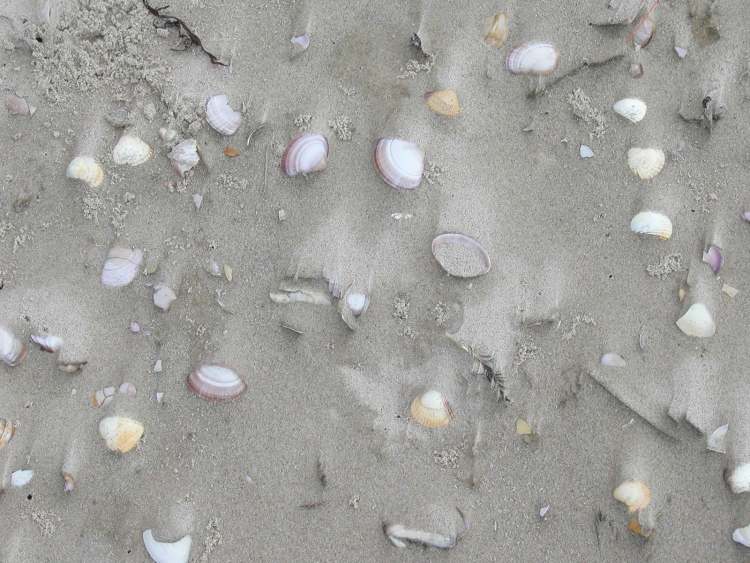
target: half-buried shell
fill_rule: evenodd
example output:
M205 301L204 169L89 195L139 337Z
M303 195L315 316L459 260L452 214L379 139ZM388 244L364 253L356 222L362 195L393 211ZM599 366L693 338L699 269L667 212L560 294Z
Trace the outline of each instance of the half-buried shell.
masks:
M13 423L9 420L0 418L0 449L7 445L11 440L14 434L15 429Z
M675 323L681 331L688 336L702 338L713 337L717 328L708 308L702 303L693 303L690 307Z
M656 176L663 169L665 162L665 155L662 150L654 148L639 148L635 147L628 150L628 164L632 172L637 175L640 179L648 180Z
M432 242L432 253L436 260L447 273L456 277L469 278L487 274L491 268L491 259L480 243L471 237L458 233L445 233L435 237Z
M140 422L126 417L112 416L100 420L99 429L100 436L104 439L108 449L122 453L126 453L135 448L144 432L144 427Z
M558 67L560 59L560 54L556 47L550 43L533 41L525 43L513 49L506 59L506 69L513 74L527 74L540 76L552 74Z
M304 175L326 169L329 152L329 146L326 137L317 133L303 133L294 137L288 144L282 156L281 165L283 172L288 176L292 177L300 174Z
M612 110L632 123L636 123L642 120L645 116L647 109L647 105L642 100L635 98L623 98L615 103Z
M232 399L240 395L246 388L246 384L234 370L220 365L202 365L189 374L187 381L187 385L194 393L205 400L214 401L220 401Z
M148 144L136 136L128 134L124 134L120 138L114 148L112 154L113 161L119 165L124 165L137 166L144 163L150 159L154 152Z
M430 428L439 428L447 426L451 421L453 414L450 405L443 395L438 390L430 390L418 396L412 401L410 409L412 418L421 425Z
M434 113L447 117L457 117L461 112L461 108L458 97L455 91L450 89L427 92L424 97L427 107Z
M121 247L113 247L110 250L104 264L101 275L101 282L104 286L116 288L126 286L132 282L137 275L143 259L143 254L141 250Z
M85 183L90 187L96 187L100 186L104 178L104 171L97 161L93 157L83 156L77 156L69 164L66 171L66 177L79 180Z
M144 545L151 559L156 563L187 563L190 557L191 543L192 543L191 536L187 535L175 542L160 542L154 539L153 534L151 529L147 529L142 534Z
M657 212L649 211L642 211L635 215L632 219L630 224L630 228L634 233L655 236L663 240L669 239L672 234L672 221L665 215Z
M241 113L232 109L227 96L222 94L213 96L208 99L206 106L206 120L213 129L223 135L229 136L234 134L240 126L242 117Z
M197 143L195 139L186 139L173 147L168 156L172 163L174 169L179 173L182 178L186 173L199 163L200 159L197 148Z
M376 145L374 155L374 163L383 180L390 186L398 190L411 190L416 188L420 185L424 169L424 153L415 143L401 139L391 138L381 138Z

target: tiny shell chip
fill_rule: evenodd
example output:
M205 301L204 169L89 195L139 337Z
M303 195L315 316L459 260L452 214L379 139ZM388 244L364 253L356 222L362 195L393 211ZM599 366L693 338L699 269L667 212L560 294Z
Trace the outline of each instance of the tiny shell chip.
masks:
M126 286L134 280L143 261L143 255L142 250L119 247L113 247L109 252L102 271L101 278L101 282L104 286L111 287L121 287Z
M231 158L232 158L236 157L240 155L240 150L232 146L228 146L224 148L223 153L226 157Z
M320 171L326 168L329 151L329 146L326 137L317 133L303 133L294 137L288 144L282 156L281 165L282 169L286 175L292 177L301 174L305 175L314 172Z
M445 233L433 238L432 247L432 253L439 265L449 274L456 277L469 278L487 274L491 268L490 257L478 241L469 236L457 233Z
M293 36L290 40L293 50L295 54L300 54L308 49L310 44L311 38L310 34L304 32L304 34Z
M615 103L613 106L613 110L619 115L630 121L632 123L636 123L642 120L645 116L647 109L647 105L642 100L635 98L623 98Z
M55 353L61 349L63 342L62 338L52 335L31 335L30 340L39 346L41 350L50 353Z
M456 117L461 113L461 109L458 97L455 91L450 89L436 91L425 93L425 101L428 108L435 113L447 117Z
M594 154L593 150L588 146L583 144L581 144L579 148L579 154L582 159L593 158Z
M104 171L94 158L86 156L77 156L69 164L66 171L66 175L68 178L80 180L85 183L90 187L96 187L100 186L104 178Z
M742 463L744 464L737 465L729 477L728 482L733 493L738 494L750 491L750 463Z
M5 97L5 105L7 110L10 115L24 115L33 116L36 110L34 106L29 104L24 98L11 94Z
M153 154L151 147L141 139L133 135L126 134L121 136L114 148L112 154L113 161L119 165L124 165L137 166L144 163L150 159Z
M718 274L724 262L723 254L719 246L711 244L703 254L702 259L703 262L709 265L714 274Z
M412 401L410 409L412 418L421 425L428 428L440 428L448 425L452 417L452 412L447 401L439 391L434 390L430 390L418 396Z
M601 357L600 362L603 365L609 367L626 367L626 362L623 357L616 353L610 352L611 353L606 353Z
M484 40L485 43L493 47L500 48L506 41L509 34L509 21L507 16L504 12L499 12L493 16L489 17L485 23Z
M671 221L667 216L657 212L647 211L641 211L632 218L630 225L631 231L640 234L655 236L663 240L669 239L672 234L672 225Z
M728 423L719 427L710 434L707 438L707 449L719 453L726 453L726 437L728 430Z
M193 139L187 139L174 146L168 156L171 161L173 166L180 176L184 177L187 172L197 165L200 159L197 149L197 142Z
M229 368L218 365L202 365L195 370L188 376L187 381L188 386L195 394L204 399L208 400L221 401L231 399L237 397L245 391L246 385L236 372Z
M643 65L640 63L632 63L629 68L629 72L632 78L638 79L642 77L644 73Z
M132 397L136 396L137 392L135 385L129 382L124 382L119 386L118 391L119 393L127 396Z
M712 317L707 307L702 303L693 303L685 314L676 321L676 324L684 334L694 337L705 338L714 336L716 330L716 326Z
M517 47L511 51L506 60L506 69L513 74L549 75L555 71L558 67L560 59L560 54L556 47L550 43L540 42L528 42Z
M144 546L150 557L156 563L187 563L190 557L191 541L191 536L188 535L175 542L160 542L154 539L151 529L143 531L143 538Z
M639 148L635 147L628 150L628 164L632 172L642 179L647 180L656 176L662 169L665 163L665 156L662 150L653 148Z
M104 439L108 449L122 453L127 453L135 447L145 431L141 423L132 419L124 417L112 416L101 420L99 426L99 430L100 436Z
M378 141L375 148L374 157L375 166L384 181L392 187L398 190L409 190L417 188L421 182L424 169L424 153L416 144L409 141L392 138L383 138Z
M168 311L172 303L176 300L177 296L171 288L164 284L157 284L154 288L153 301L155 306L164 311Z
M533 431L531 427L528 422L521 418L516 419L516 434L523 436L529 436L533 434Z
M10 367L16 367L24 360L27 354L28 348L20 339L16 338L12 331L8 327L0 326L0 360Z
M15 430L13 423L9 420L0 418L0 449L7 445L11 440L14 434Z
M627 506L629 512L634 512L639 511L647 507L651 500L651 494L650 490L646 484L640 481L627 480L622 483L612 492L615 499L623 503Z
M227 96L222 94L214 96L208 99L206 106L206 119L211 127L222 135L230 136L236 132L240 125L242 117L241 113L233 110L229 104L229 100Z
M17 470L12 473L10 481L12 487L20 488L26 485L31 482L34 473L33 470Z

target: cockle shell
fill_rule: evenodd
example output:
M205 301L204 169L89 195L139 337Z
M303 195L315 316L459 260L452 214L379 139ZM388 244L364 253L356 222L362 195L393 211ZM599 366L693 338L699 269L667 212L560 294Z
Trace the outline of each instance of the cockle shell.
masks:
M490 257L478 241L469 236L457 233L444 233L434 238L432 242L432 253L439 265L448 273L456 277L467 278L483 275L489 272L491 268Z
M647 105L642 100L635 98L623 98L615 103L612 110L633 123L637 123L643 119L647 111Z
M750 463L744 463L736 466L732 472L728 479L728 483L732 491L736 494L738 494L750 491Z
M8 366L13 367L18 366L25 358L27 354L27 347L20 339L16 338L12 331L8 327L0 326L0 360Z
M283 154L281 161L281 168L286 175L292 177L300 174L304 175L326 169L329 152L329 146L326 137L317 133L302 133L292 138L288 144Z
M154 152L149 145L139 138L133 135L127 134L122 135L113 149L112 156L114 162L119 165L124 165L137 166L144 163L150 159Z
M712 432L707 438L707 449L719 453L726 453L726 437L728 430L728 424L724 424Z
M41 350L51 353L58 352L62 346L63 342L62 338L52 335L31 335L30 340L39 346Z
M104 264L101 275L101 282L104 286L111 287L121 287L126 286L132 282L137 275L143 260L143 254L141 250L121 247L113 247L110 250Z
M701 338L711 337L714 336L716 329L715 323L708 308L702 303L693 303L685 314L680 317L675 323L685 335Z
M15 431L15 427L11 421L6 419L0 418L0 449L7 445L11 440L13 436Z
M234 134L240 126L242 117L241 113L232 109L227 96L222 94L213 96L208 99L206 106L206 120L213 129L223 135L229 136Z
M461 113L461 109L458 97L455 91L450 89L427 92L424 97L427 107L434 113L447 117L456 117Z
M639 511L647 507L651 500L651 492L648 486L644 483L640 481L631 480L627 480L622 483L612 492L615 499L623 503L627 506L629 512L634 512Z
M398 190L409 190L417 188L421 182L424 169L424 153L415 143L395 138L383 138L378 141L375 148L374 157L375 166L385 182L392 187Z
M12 94L6 96L5 101L5 105L7 110L10 115L24 115L33 116L36 110L36 107L28 103L26 99Z
M186 139L173 147L168 156L171 161L173 166L180 176L184 177L187 172L197 165L200 160L195 139Z
M430 428L440 428L448 425L453 415L452 411L448 402L440 392L436 390L430 390L418 396L412 401L410 409L412 418L421 425Z
M156 563L187 563L190 557L191 543L191 536L187 535L175 542L161 542L154 540L152 530L148 529L143 532L143 540L145 548L152 560Z
M657 212L649 211L641 211L632 218L630 225L631 231L640 234L655 236L663 240L669 239L672 234L672 221L665 215Z
M108 449L122 453L127 453L135 447L142 436L144 432L144 427L140 422L126 417L113 416L102 419L99 424L99 434L104 439Z
M486 19L484 34L484 42L488 45L499 48L505 43L509 34L509 22L508 17L504 12L500 12Z
M525 43L513 49L506 58L506 66L507 70L514 74L548 75L554 72L558 67L560 59L560 54L556 47L550 43L533 41Z
M66 177L79 180L85 183L90 187L97 187L101 185L104 178L104 172L102 168L93 157L83 156L77 156L69 164L66 171Z
M237 373L233 369L218 365L202 365L189 374L187 381L188 386L195 394L204 399L219 401L235 398L245 391L246 385Z
M628 164L632 172L642 179L646 180L655 177L662 169L665 163L665 156L662 150L653 148L639 148L635 147L628 150Z

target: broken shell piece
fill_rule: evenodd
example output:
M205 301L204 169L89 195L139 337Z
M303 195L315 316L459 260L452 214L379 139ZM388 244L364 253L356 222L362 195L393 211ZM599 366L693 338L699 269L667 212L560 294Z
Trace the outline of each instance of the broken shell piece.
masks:
M407 548L407 542L416 543L431 547L442 549L450 549L456 545L457 537L431 532L408 528L406 526L398 524L384 525L384 532L393 545L400 548Z
M226 157L231 158L232 158L236 157L240 155L240 150L232 146L228 146L224 148L223 153Z
M723 265L724 259L720 247L712 244L708 248L703 254L702 259L703 262L709 265L714 274L718 274Z
M744 211L741 213L741 217L744 221L749 222L750 222L750 211Z
M631 480L627 480L622 483L612 492L615 499L623 503L627 506L629 512L634 512L639 511L647 507L651 500L651 494L650 490L646 484L640 481Z
M122 247L113 247L110 250L104 264L101 275L101 283L107 287L124 287L131 283L137 275L143 260L143 254L141 250Z
M71 474L63 471L62 475L64 480L64 493L71 493L75 488L75 477Z
M62 361L58 362L57 366L59 370L63 372L69 374L79 373L88 362L85 360L82 361Z
M144 163L150 159L153 154L151 147L141 139L133 135L125 134L122 135L113 149L112 156L114 163L120 165L124 165L137 166Z
M750 463L742 463L744 464L737 465L729 477L728 482L731 489L735 494L738 494L750 491Z
M634 46L641 48L645 48L653 37L655 29L655 24L649 13L647 13L642 16L633 24L632 39Z
M30 483L33 477L33 470L16 470L11 475L10 483L12 487L20 488Z
M135 447L145 431L142 423L126 417L113 416L102 419L99 424L99 434L104 439L108 449L122 453L127 453Z
M440 428L448 425L453 415L452 411L448 402L440 392L436 390L430 390L418 396L412 401L410 409L412 418L421 425L430 428Z
M726 437L728 430L728 423L719 427L710 434L707 438L707 449L719 453L726 453Z
M549 504L547 504L540 508L538 515L539 513L539 518L544 519L547 515L548 514L551 507Z
M450 275L462 278L469 278L487 274L491 268L490 257L479 242L471 237L458 233L445 233L435 237L432 242L432 253L439 265Z
M104 407L111 403L114 397L115 391L115 386L109 386L98 390L92 394L91 401L91 405L96 408Z
M164 284L157 284L154 288L153 299L154 305L163 311L168 311L173 301L176 301L177 296L171 288Z
M203 200L203 195L198 193L192 195L192 199L196 210L200 210L202 206Z
M233 369L218 365L202 365L189 374L187 381L188 386L195 394L204 399L209 400L221 401L235 398L245 391L246 385L237 373Z
M303 34L294 36L290 39L294 56L298 55L305 51L309 48L311 37L309 33L305 33Z
M636 123L642 120L645 116L647 109L647 105L642 100L635 98L623 98L615 103L613 106L613 111L630 121L632 123Z
M11 440L13 436L15 431L15 427L11 421L6 419L0 418L0 449L7 445Z
M731 298L734 298L739 292L739 290L725 283L722 286L721 291L727 295Z
M12 331L8 327L0 326L0 358L8 367L16 367L24 360L27 354L27 347L20 339L16 338Z
M190 557L191 541L191 536L187 535L175 542L161 542L154 540L152 530L148 529L143 532L143 540L145 548L152 560L156 563L187 563Z
M451 89L427 92L424 97L428 108L435 113L447 117L456 117L461 113L461 109L458 97L455 91Z
M657 212L647 211L642 211L635 215L632 219L630 224L630 228L634 233L655 236L663 240L669 239L672 234L672 221L665 215Z
M417 188L421 182L424 169L424 153L416 144L406 140L391 138L381 138L376 145L374 155L374 164L382 179L390 186L398 190L409 190Z
M609 367L626 367L626 361L620 355L616 353L611 352L603 354L600 360L601 365Z
M486 19L484 34L484 43L493 47L500 48L506 42L509 32L509 20L507 14L500 12Z
M749 525L742 528L738 528L733 531L732 537L733 541L742 545L746 547L750 547L750 525Z
M641 514L632 517L629 521L627 525L627 529L632 533L647 539L653 534L654 528L647 526L641 524L640 518Z
M77 156L69 164L66 171L66 177L79 180L85 183L90 187L97 187L102 184L104 177L104 171L94 158L86 156Z
M197 149L197 142L193 139L186 139L173 147L168 156L171 161L174 168L182 177L190 170L197 165L200 159Z
M229 100L227 96L222 94L213 96L208 99L206 106L206 120L213 129L223 135L229 136L235 134L241 123L242 115L240 112L233 110L229 104Z
M288 144L282 156L281 165L283 172L288 176L292 177L300 174L304 175L322 170L326 168L329 151L329 146L326 137L317 133L303 133L294 137Z
M592 149L588 146L587 145L581 144L579 148L579 156L583 159L590 158L594 156L594 153Z
M632 172L637 175L640 179L648 180L656 176L662 169L665 163L665 155L662 150L653 148L639 148L635 147L628 150L628 164Z
M528 422L521 418L516 419L516 433L521 436L530 436L534 434L532 429Z
M383 531L393 545L400 548L406 548L409 543L421 544L422 546L443 549L450 549L456 545L461 535L467 528L467 521L461 510L455 507L447 508L437 505L429 505L422 508L419 514L405 515L408 525L383 522Z
M559 52L555 46L549 43L541 42L527 42L513 49L508 56L506 60L506 68L513 74L549 75L557 69L560 60L560 56Z
M31 335L30 340L39 346L41 350L51 353L58 352L62 346L63 342L62 338L51 335Z
M33 116L36 110L34 106L29 104L24 98L12 94L5 97L5 105L7 110L10 115L22 115Z
M159 135L162 140L166 143L170 143L177 138L177 131L173 129L163 127L159 129Z
M137 392L135 385L129 382L124 382L119 386L118 391L119 393L127 396L132 397L136 396Z
M715 335L716 326L708 309L703 303L693 303L685 314L676 321L677 326L685 335L701 338L711 337Z
M675 52L680 59L684 59L687 55L688 50L684 47L679 46L675 46L674 48Z
M638 79L642 77L644 73L643 65L640 63L632 63L629 68L629 72L632 78Z

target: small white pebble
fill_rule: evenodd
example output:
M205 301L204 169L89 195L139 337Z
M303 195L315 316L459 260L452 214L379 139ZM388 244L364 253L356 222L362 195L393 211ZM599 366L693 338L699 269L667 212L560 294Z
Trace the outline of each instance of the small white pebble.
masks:
M141 328L138 322L134 321L132 321L129 326L129 330L133 333L136 334L140 332Z
M193 194L192 198L195 206L196 210L199 210L201 208L203 200L203 195L201 194Z
M279 222L284 222L287 218L287 212L283 209L279 209L278 212L278 218Z
M153 368L154 373L158 373L162 372L162 363L161 359L160 359L156 361Z
M28 484L32 480L33 476L33 470L17 470L11 474L11 486L16 487L22 487Z
M593 150L588 146L583 144L581 144L579 150L580 157L585 159L586 158L590 158L594 156Z

